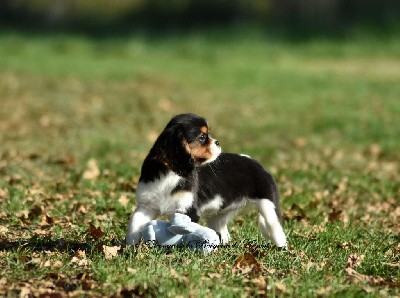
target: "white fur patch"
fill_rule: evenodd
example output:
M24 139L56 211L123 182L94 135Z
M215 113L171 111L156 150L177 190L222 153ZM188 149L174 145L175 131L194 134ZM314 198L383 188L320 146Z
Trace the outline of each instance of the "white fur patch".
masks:
M170 215L176 212L180 212L184 213L193 205L193 194L188 191L179 191L170 195L182 178L178 175L171 171L164 175L154 181L146 183L139 183L136 194L136 198L138 205L129 222L126 238L126 243L129 245L139 243L141 238L140 230L144 225L152 220L159 214L166 214Z
M214 139L212 139L212 144L210 145L210 149L212 156L212 157L204 162L202 163L205 164L210 163L216 160L219 155L222 151L221 147L216 145L215 142L217 141Z
M287 242L286 237L275 210L275 206L274 203L267 199L263 199L255 202L258 208L260 213L259 220L259 225L261 229L264 236L266 237L270 236L275 244L279 247L287 247Z
M205 217L213 215L219 212L221 207L223 203L222 197L218 195L217 194L214 198L199 208L199 210L200 214L204 214Z
M166 214L171 214L178 211L180 212L184 212L193 204L193 196L191 192L185 191L178 192L172 195L171 193L182 178L172 171L170 171L159 179L146 183L139 183L136 194L136 199L139 205L157 211L157 213Z
M144 208L138 207L132 215L128 224L128 228L126 236L126 244L129 245L136 244L140 242L141 238L140 230L144 225L152 220L156 214L153 210Z
M221 241L223 244L227 244L230 240L231 238L228 230L227 225L229 221L233 216L236 212L227 212L225 213L221 213L214 216L212 216L206 219L208 227L212 228L215 231L220 234Z
M192 206L194 198L192 192L188 191L180 191L178 192L172 196L172 199L176 207L176 210L171 212L177 212L184 213Z

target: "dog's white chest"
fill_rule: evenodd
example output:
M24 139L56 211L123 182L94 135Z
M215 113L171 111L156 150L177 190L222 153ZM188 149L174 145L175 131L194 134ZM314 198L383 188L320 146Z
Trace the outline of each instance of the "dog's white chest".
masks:
M171 171L164 175L154 181L145 183L139 183L136 194L137 203L162 214L171 214L177 212L185 213L193 204L193 194L189 191L180 191L172 193L181 179L183 178Z

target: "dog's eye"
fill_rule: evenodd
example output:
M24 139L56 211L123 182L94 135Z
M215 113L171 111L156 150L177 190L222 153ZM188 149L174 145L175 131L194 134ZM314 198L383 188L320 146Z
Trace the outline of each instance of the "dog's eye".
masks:
M202 134L198 139L201 143L205 143L208 137L207 134Z

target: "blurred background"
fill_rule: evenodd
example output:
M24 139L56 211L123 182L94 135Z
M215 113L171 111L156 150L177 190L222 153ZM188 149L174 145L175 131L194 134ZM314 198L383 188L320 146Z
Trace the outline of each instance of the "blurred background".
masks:
M366 29L376 32L399 30L400 3L395 0L312 0L308 1L294 0L203 0L175 0L166 2L161 0L121 0L113 1L91 0L86 1L68 0L3 0L0 5L0 17L4 25L19 26L29 26L29 28L54 29L70 29L95 33L107 33L124 30L131 31L140 28L152 28L153 30L207 28L213 25L254 24L281 32L300 34L345 34L353 30Z
M400 2L395 0L183 0L119 0L113 1L91 0L1 0L0 5L0 121L2 149L10 155L16 147L28 156L42 154L54 159L64 158L83 162L94 156L105 162L129 160L137 174L144 156L162 128L172 115L183 112L193 112L206 116L215 127L214 136L220 139L226 151L247 152L267 163L276 161L275 166L285 166L286 159L304 161L304 154L336 156L341 165L353 170L361 156L372 151L391 160L398 157L399 113L400 81Z

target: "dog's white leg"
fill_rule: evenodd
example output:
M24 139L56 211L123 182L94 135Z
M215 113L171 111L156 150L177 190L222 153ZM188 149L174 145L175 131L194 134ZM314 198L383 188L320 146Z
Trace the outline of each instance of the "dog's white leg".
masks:
M263 235L267 239L272 238L273 242L279 247L287 247L287 242L286 237L276 212L274 203L267 199L263 199L256 202L256 204L260 213L259 216L259 226Z
M137 208L132 215L128 224L128 228L125 241L126 241L127 246L128 245L138 244L140 242L141 238L140 230L142 229L144 225L154 219L157 214L154 210L150 209L139 206Z
M265 218L259 212L258 219L258 224L261 232L265 239L269 240L271 237L271 236L268 230Z
M207 226L212 229L218 233L221 239L221 243L223 244L227 244L231 239L227 226L228 222L230 218L231 217L229 213L227 214L219 214L213 217L209 218L206 219L207 223Z

